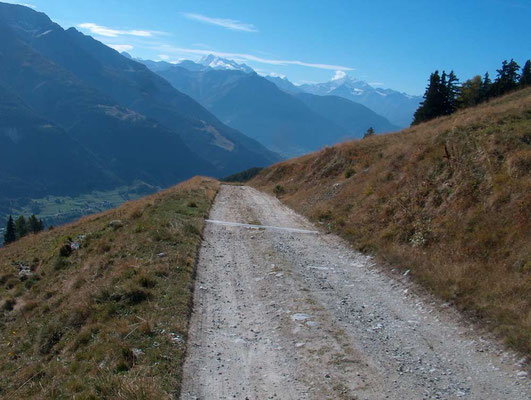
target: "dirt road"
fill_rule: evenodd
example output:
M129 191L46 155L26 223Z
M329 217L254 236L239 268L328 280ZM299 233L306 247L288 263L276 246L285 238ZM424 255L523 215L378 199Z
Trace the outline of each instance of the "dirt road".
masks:
M377 399L531 399L531 386L525 371L521 370L515 357L488 340L482 339L451 310L412 293L410 284L393 279L381 272L372 259L356 252L336 236L312 233L317 228L283 205L276 199L248 187L223 186L211 211L210 220L270 226L264 229L210 222L207 226L199 260L187 360L185 364L182 399ZM279 230L271 227L295 228L302 231Z

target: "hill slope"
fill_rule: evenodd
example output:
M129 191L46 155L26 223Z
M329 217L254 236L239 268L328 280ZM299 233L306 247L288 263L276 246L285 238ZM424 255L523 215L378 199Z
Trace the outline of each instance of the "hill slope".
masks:
M168 190L122 206L115 210L88 217L51 231L25 237L0 249L0 398L89 398L168 399L178 396L187 336L195 261L203 225L218 188L218 182L205 178L196 178Z
M2 194L14 197L27 196L38 197L53 193L62 194L66 192L73 193L80 193L94 187L106 188L118 184L119 179L111 174L105 172L100 161L69 135L61 128L39 116L23 103L21 99L0 85L0 145L3 155L0 173L0 185Z
M531 88L517 92L484 105L425 123L395 134L379 135L366 139L347 143L264 169L251 183L258 188L274 191L289 205L351 241L358 249L375 253L392 266L399 266L438 295L489 322L513 346L528 354L531 350L531 185Z

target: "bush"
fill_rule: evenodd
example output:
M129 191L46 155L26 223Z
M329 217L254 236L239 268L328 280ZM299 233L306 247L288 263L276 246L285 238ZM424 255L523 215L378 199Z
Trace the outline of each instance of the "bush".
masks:
M39 333L39 337L38 344L39 353L43 355L49 354L53 348L61 339L64 333L62 326L58 323L51 323L42 327Z
M354 168L350 167L345 171L345 178L347 179L354 175L356 172Z
M70 242L68 242L62 245L59 251L59 255L62 257L69 257L72 252L72 248Z
M278 197L283 194L285 193L284 187L280 185L276 185L273 191L274 194Z
M16 303L16 300L13 298L8 298L8 300L7 298L2 306L2 309L6 311L12 311Z

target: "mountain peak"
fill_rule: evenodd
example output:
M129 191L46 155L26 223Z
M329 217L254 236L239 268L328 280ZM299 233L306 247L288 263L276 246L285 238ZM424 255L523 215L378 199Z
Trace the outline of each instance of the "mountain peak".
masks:
M205 56L200 59L198 63L209 67L215 69L237 70L245 72L250 73L254 72L254 70L245 64L239 64L233 60L226 59L212 54L208 54L210 55Z

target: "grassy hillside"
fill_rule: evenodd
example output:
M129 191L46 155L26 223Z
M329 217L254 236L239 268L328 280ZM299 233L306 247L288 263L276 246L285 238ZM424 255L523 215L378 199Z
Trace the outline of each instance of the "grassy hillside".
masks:
M285 203L343 236L361 250L376 254L391 266L410 270L410 275L441 297L476 315L490 324L509 344L527 354L531 351L531 89L526 89L473 108L411 128L395 134L380 135L339 145L299 158L280 163L264 170L251 181L251 185L276 193Z
M218 182L205 178L196 178L173 188L114 209L41 234L28 236L0 250L0 398L54 398L113 399L172 398L179 390L191 302L194 268L202 227L218 188Z

